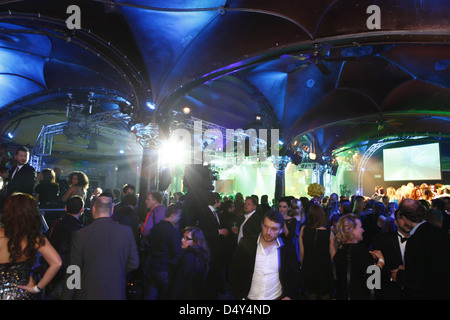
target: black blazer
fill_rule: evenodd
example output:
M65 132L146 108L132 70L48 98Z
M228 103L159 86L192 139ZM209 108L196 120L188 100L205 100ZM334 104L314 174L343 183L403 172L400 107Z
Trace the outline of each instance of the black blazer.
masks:
M376 234L373 244L373 250L380 250L384 256L385 264L381 272L381 290L375 290L375 295L376 299L385 300L399 300L404 298L403 290L401 286L396 282L391 281L391 270L397 269L401 265L403 265L401 250L399 243L399 237L396 230L395 232L382 233Z
M27 163L15 174L13 178L11 178L13 174L17 167L18 166L14 166L11 170L9 176L9 180L7 190L8 196L15 192L21 192L33 195L36 179L36 171L32 166Z
M248 293L250 292L254 269L257 249L257 244L258 236L243 237L236 249L230 266L229 283L232 295L235 299L240 300L247 297ZM297 255L294 246L289 242L283 242L283 244L279 249L280 264L279 267L279 277L282 288L282 297L297 298L300 287L300 266L298 262Z
M206 241L208 245L213 259L214 259L216 255L220 253L220 236L219 234L220 224L217 220L212 212L208 206L199 212L198 219L198 226L202 231L204 235Z
M440 228L434 226L427 222L419 226L412 236L408 240L405 251L405 270L400 270L397 275L398 282L405 287L405 291L406 299L418 299L422 300L427 299L449 299L450 277L450 244L449 235Z
M169 300L205 300L209 297L207 295L206 276L207 272L206 267L196 253L190 250L184 250L183 254L178 263L174 272L174 273L169 282Z
M243 237L250 236L257 236L260 234L261 230L261 226L263 215L260 210L257 209L247 221L243 226ZM240 229L242 226L243 220L240 226Z

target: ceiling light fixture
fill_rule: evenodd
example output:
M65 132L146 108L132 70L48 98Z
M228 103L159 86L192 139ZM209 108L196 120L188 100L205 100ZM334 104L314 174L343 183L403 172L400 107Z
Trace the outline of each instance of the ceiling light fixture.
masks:
M183 113L187 115L191 113L191 108L187 106L185 106L182 110Z

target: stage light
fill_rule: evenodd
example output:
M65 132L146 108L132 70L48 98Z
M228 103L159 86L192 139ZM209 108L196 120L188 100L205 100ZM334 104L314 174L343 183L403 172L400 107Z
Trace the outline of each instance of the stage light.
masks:
M126 152L122 149L120 150L119 151L120 154L124 154Z
M285 143L281 140L278 141L279 145L283 145Z
M7 133L7 137L11 139L15 137L14 136L13 133L9 132Z
M315 160L316 158L316 154L312 152L310 154L309 152L309 157L311 160Z
M159 150L160 160L162 165L171 165L182 164L186 162L190 155L186 150L186 146L181 142L170 139L162 144L161 148Z
M132 120L130 120L127 126L128 126L128 130L133 132L137 129L136 127L136 123Z
M262 120L262 116L260 115L256 115L255 119L257 120L255 121L261 121Z
M122 101L118 103L120 112L124 114L129 114L131 113L133 108L129 103L125 101Z
M182 111L185 115L186 113L186 115L191 113L191 108L186 106L186 107L183 108Z
M146 104L149 109L154 110L156 109L156 107L153 103L149 102L146 103Z

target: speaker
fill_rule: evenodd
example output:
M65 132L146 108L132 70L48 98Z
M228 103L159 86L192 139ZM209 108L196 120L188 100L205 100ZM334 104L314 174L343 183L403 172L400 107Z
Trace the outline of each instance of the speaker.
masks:
M338 165L332 165L331 168L331 175L336 176L338 168Z
M213 181L213 174L209 167L204 166L200 164L192 164L186 166L183 181L184 186L190 191L195 190L214 190Z
M159 177L159 185L158 187L159 191L164 191L170 186L171 182L171 173L169 168L164 168L160 170Z

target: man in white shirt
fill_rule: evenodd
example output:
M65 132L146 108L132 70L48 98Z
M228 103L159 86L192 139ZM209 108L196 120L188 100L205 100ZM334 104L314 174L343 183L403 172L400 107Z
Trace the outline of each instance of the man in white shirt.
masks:
M244 236L258 235L261 231L261 227L262 215L257 209L257 204L256 200L252 197L247 197L244 203L244 215L245 219L238 228L232 228L234 233L238 234L237 242L239 243Z
M300 284L300 268L294 246L289 242L283 243L280 236L284 222L283 216L277 210L269 210L264 216L261 226L262 232L257 236L244 236L236 249L230 268L230 289L235 299L260 300L277 300L282 299L286 300L296 298L299 292Z

